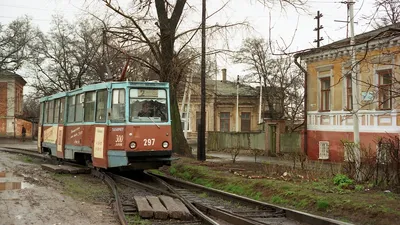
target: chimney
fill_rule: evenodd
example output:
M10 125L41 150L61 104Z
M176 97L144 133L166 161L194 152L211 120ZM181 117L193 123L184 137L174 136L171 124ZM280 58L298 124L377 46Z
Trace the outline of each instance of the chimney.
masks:
M226 82L226 70L224 67L222 70L222 81L225 82Z

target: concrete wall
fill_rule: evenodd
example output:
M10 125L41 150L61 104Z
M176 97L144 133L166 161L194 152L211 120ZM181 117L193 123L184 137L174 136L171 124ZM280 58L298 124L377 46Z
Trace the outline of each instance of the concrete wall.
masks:
M291 133L286 133L280 134L280 152L283 153L288 153L297 152L301 151L302 146L301 145L301 134L298 132L295 132Z
M242 150L265 150L265 132L208 132L207 146L207 150L223 150L239 148Z

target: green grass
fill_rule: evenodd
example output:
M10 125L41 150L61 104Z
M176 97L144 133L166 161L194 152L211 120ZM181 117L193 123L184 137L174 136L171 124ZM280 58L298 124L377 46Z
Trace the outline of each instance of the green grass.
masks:
M327 211L328 207L329 209L330 203L329 205L328 201L324 200L318 200L317 203L317 209L320 211Z
M348 221L358 216L353 222L357 222L368 219L362 215L367 214L379 215L380 219L387 215L400 215L400 211L397 212L398 206L399 195L394 193L387 193L374 189L372 185L365 184L361 185L357 185L350 179L344 176L337 176L336 183L332 177L314 179L316 180L284 181L279 179L247 179L233 175L219 168L199 166L200 165L183 162L175 164L170 167L170 171L174 176L202 185L244 196L261 201L268 202L278 205L300 209L315 214L326 216L326 212L336 212L335 215L347 215L346 218L339 217ZM371 188L370 192L363 192L364 188ZM354 185L354 188L349 189L349 184ZM348 215L349 210L356 212ZM324 196L323 200L319 196Z
M24 156L23 159L24 162L31 163L33 162L32 158L28 156Z
M275 195L271 197L271 202L275 204L284 204L288 203L288 200L283 199L281 196L277 196Z
M158 175L165 175L165 173L159 170L155 169L150 169L152 170L148 170L152 173Z
M208 194L204 192L200 194L199 197L203 198L207 198L208 196Z
M111 195L111 194L107 186L98 179L86 174L77 175L65 174L53 174L53 178L63 184L64 192L65 194L69 195L74 198L90 202L99 202L97 201L107 202Z
M149 225L151 224L150 221L142 219L139 215L131 216L133 215L129 215L125 216L125 217L128 223L128 225Z
M303 199L299 201L295 204L296 209L297 208L302 209L307 207L310 203L307 199Z

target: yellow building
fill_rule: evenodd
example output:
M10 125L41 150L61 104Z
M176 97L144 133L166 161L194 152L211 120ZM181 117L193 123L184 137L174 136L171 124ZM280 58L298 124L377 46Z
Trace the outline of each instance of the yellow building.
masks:
M216 80L206 79L206 131L211 131L236 132L236 125L238 125L238 132L247 132L259 130L258 124L259 122L259 90L248 85L240 84L239 87L239 114L237 118L237 86L236 81L228 81L226 78L226 70L222 69L222 80ZM200 121L200 108L201 106L200 83L199 79L194 78L192 84L188 87L191 89L190 98L190 107L186 99L184 110L183 109L182 121L185 121L186 117L186 107L189 107L188 127L185 130L184 123L182 123L183 130L187 135L188 141L193 141L197 139L197 128ZM183 93L179 97L179 104L180 110L182 105Z
M363 146L376 150L378 139L385 136L398 136L400 131L400 108L398 90L400 74L400 23L355 36L356 48L356 65L352 67L350 59L351 53L350 39L345 39L298 55L307 64L307 82L306 86L307 100L306 106L307 114L307 131L305 132L306 150L310 159L322 159L332 161L343 161L345 157L342 141L346 140L353 141L353 127L352 84L351 73L352 69L356 72L359 85L356 98L359 109L357 113L359 121L360 141Z

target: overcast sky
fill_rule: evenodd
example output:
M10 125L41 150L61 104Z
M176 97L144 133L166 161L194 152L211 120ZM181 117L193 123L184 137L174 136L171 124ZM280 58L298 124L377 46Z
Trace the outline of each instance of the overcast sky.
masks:
M297 12L293 8L288 6L284 11L278 5L268 8L262 6L255 0L231 0L225 8L209 20L208 24L231 22L237 22L248 21L253 28L249 30L236 31L230 34L228 42L230 50L236 50L240 47L242 40L248 37L259 37L267 39L270 37L281 44L284 41L289 44L295 34L291 48L292 51L315 47L316 32L312 30L316 27L316 21L314 18L318 10L322 13L321 23L324 27L320 33L324 40L321 45L346 38L346 23L334 22L334 20L340 20L345 21L347 16L347 6L338 0L308 0L307 7L308 12L301 11ZM61 14L70 21L86 13L81 9L87 9L98 14L105 12L106 8L100 0L14 0L12 1L0 0L0 24L6 24L18 17L26 15L30 16L35 24L44 32L49 31L52 15L57 14ZM357 0L355 6L355 21L358 22L355 26L356 35L372 29L371 27L367 25L367 21L361 20L362 15L372 14L374 9L372 8L373 0ZM228 72L228 78L233 80L236 75L244 73L242 66L234 65L228 61L219 59L218 64L219 68L227 68ZM194 8L193 12L185 19L194 24L199 23L201 18L201 0L191 0L190 3ZM207 12L210 14L221 7L228 0L207 0ZM127 6L131 0L119 0L121 6ZM269 32L270 23L273 31ZM271 21L269 21L269 14L271 14Z

